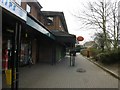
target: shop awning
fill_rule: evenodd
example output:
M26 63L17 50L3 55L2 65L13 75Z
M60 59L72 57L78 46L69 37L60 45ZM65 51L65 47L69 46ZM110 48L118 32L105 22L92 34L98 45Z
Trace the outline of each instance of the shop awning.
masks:
M43 28L43 24L42 26L41 24L37 22L33 19L31 17L27 16L27 20L26 24L40 32L45 35L49 37L50 37L50 38L55 40L55 36L51 33L44 27Z
M63 31L57 30L51 30L51 31L55 36L57 41L59 42L68 43L75 44L76 42L76 36Z

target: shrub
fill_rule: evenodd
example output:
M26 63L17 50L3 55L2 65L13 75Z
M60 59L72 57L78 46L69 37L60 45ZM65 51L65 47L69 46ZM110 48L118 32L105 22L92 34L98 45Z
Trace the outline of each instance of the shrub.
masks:
M81 49L80 53L84 56L87 56L87 49Z
M93 48L89 48L85 49L82 49L80 53L84 56L87 56L89 50L89 56L93 58L97 56L97 55L100 51L100 50Z
M87 50L91 51L90 52L90 56L97 61L99 60L101 62L105 64L110 64L120 62L120 49L115 51L114 50L112 51L108 51L102 52L99 50L94 48L91 48L87 49L83 49L82 48L81 53L83 56L87 56Z
M120 57L120 51L109 51L111 52L107 52L98 54L96 58L103 63L108 64L115 63L119 61L120 59L119 55Z
M98 55L99 52L100 54L100 50L99 50L95 48L91 48L89 49L90 53L90 56L94 58Z

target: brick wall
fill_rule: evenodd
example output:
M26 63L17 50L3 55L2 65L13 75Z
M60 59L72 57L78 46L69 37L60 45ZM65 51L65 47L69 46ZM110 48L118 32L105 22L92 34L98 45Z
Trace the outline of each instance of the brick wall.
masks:
M40 13L39 15L40 11L41 7L40 9L34 2L23 2L22 1L21 6L26 12L26 8L27 4L29 5L31 9L29 14L35 18L39 20L39 17Z
M58 16L54 16L53 25L47 25L45 24L46 27L50 30L64 30L64 29L61 22L60 18ZM60 26L61 26L61 27L60 28Z

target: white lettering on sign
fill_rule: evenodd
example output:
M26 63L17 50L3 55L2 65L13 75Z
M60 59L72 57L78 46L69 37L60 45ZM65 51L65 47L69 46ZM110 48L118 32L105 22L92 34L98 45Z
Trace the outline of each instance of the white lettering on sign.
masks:
M1 0L3 5L12 10L15 11L16 7L15 3L14 5L10 0Z
M26 21L27 17L27 12L24 10L12 0L0 0L0 6L1 6L14 14L22 19Z

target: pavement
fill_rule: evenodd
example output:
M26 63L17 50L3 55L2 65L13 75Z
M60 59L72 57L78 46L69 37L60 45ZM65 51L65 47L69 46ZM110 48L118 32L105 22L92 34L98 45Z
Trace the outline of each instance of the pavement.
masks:
M79 54L77 54L77 56L75 58L75 66L70 66L70 57L68 55L60 62L55 65L45 64L38 63L32 66L31 68L27 67L21 67L20 70L19 87L22 88L118 88L119 86L119 82L118 78L116 78L104 70L102 69L86 58Z
M104 70L109 73L116 78L120 80L120 64L118 63L110 64L106 65L108 64L104 64L98 61L96 61L92 59L85 57L86 58L93 63Z

